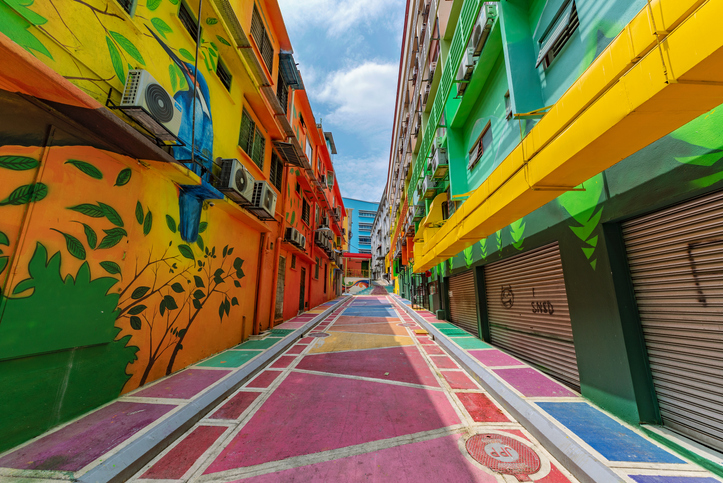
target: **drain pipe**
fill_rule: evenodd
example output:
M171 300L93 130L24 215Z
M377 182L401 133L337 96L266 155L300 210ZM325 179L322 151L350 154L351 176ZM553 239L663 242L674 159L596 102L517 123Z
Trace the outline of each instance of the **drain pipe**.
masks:
M256 300L254 310L254 316L252 334L257 336L260 332L260 312L259 308L262 290L261 289L261 284L262 268L264 264L266 251L265 246L267 232L262 232L261 236L259 248L257 275L257 287Z

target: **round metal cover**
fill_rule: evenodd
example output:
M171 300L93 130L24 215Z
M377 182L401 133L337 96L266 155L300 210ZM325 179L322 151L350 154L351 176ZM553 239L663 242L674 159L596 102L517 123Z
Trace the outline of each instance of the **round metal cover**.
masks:
M500 434L476 434L466 441L466 449L472 458L481 464L499 473L514 475L520 481L531 481L528 476L538 472L542 466L539 456L532 449L515 439Z
M157 84L153 83L146 86L145 99L151 115L152 115L160 122L168 122L172 120L173 116L173 101L163 87Z
M413 323L399 323L398 326L407 327L414 327L417 325Z
M308 337L313 337L320 338L329 337L330 334L321 332L315 332L307 334Z

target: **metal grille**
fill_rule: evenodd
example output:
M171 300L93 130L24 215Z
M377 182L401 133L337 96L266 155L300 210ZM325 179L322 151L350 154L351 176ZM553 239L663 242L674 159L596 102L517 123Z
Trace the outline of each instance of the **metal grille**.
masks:
M469 332L479 338L478 321L474 277L474 270L469 270L461 274L453 276L449 278L449 287L448 291L450 311L450 322Z
M279 158L276 153L272 153L270 172L270 181L280 192L282 183L283 175L283 164Z
M256 126L254 139L253 144L253 149L252 158L253 160L261 170L263 170L265 150L265 138L259 129Z
M559 249L557 243L527 253L485 266L485 284L491 342L539 368L553 377L578 390L580 383Z
M633 284L661 414L665 425L719 450L723 450L723 193L719 192L623 223L623 232Z
M245 109L243 109L239 138L238 145L251 157L253 150L253 140L255 129L255 124L251 117Z
M198 42L198 23L194 16L184 2L181 2L179 9L178 15L179 19L192 38L193 38L194 42Z
M232 78L228 70L223 63L219 59L217 63L217 67L216 72L219 78L226 89L230 91L230 87Z
M260 14L255 4L254 6L252 17L251 32L253 38L270 74L273 67L273 58L274 50L266 31Z

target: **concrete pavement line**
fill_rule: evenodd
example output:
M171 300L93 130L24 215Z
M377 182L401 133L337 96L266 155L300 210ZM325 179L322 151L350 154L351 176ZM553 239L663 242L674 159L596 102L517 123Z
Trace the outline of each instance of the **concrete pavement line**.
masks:
M443 387L437 387L392 380L383 379L370 377L328 372L294 368L293 372L303 373L307 374L340 378L349 379L393 385L433 391L443 391Z
M433 336L438 345L444 349L478 382L520 423L576 478L582 482L623 482L626 481L601 461L593 456L583 447L543 415L541 411L522 398L482 367L463 350L455 345L433 325L412 309L389 296Z
M144 435L82 475L76 480L85 483L105 483L126 481L141 469L152 459L199 421L209 412L284 352L307 332L317 325L326 317L350 299L344 298L288 335L262 354L256 357L206 392L154 427Z

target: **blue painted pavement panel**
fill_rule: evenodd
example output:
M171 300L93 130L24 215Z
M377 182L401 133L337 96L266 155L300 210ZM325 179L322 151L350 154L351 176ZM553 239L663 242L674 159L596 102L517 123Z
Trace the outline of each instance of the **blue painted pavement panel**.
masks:
M610 461L670 463L685 464L685 462L642 437L595 408L586 403L541 402L537 405L556 419Z
M629 475L632 479L638 483L719 483L719 480L711 477L694 477L678 476L656 475Z
M396 313L390 309L379 309L357 308L351 308L344 310L343 314L353 316L380 317L396 317Z

